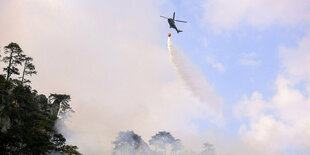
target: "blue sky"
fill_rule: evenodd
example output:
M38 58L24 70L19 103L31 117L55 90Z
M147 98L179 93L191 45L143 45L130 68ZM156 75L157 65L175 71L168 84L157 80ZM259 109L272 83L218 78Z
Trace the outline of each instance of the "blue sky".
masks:
M0 35L0 46L2 47L13 41L19 43L26 53L33 57L39 74L32 78L34 88L45 94L57 92L70 94L72 98L72 106L76 112L69 121L57 127L72 144L80 146L80 152L88 154L105 154L112 149L111 143L119 131L134 130L146 141L158 131L168 131L182 140L186 150L202 151L202 144L206 142L214 144L217 154L309 154L310 124L310 101L309 97L310 91L310 2L306 0L198 0L194 1L178 0L139 0L135 1L117 0L113 1L59 0L30 0L26 1L10 0L0 0ZM210 86L215 90L205 95L211 97L201 104L185 85L181 78L175 71L173 65L169 60L167 45L167 33L172 33L173 43L195 67L187 69L187 73L198 68L205 81L201 81L202 85ZM167 21L159 17L161 15L169 17L176 11L176 19L189 21L185 24L177 23L178 28L185 31L177 35L173 29L169 29ZM217 102L220 109L211 109L209 102ZM196 77L192 77L195 82Z
M172 28L167 30L175 35L174 39L186 54L204 72L206 76L226 99L230 102L237 102L243 94L249 95L256 90L260 91L262 94L271 96L276 89L272 86L276 79L279 71L281 71L281 64L278 52L280 46L283 46L292 48L297 47L297 41L306 34L306 30L299 27L286 28L285 26L278 26L272 25L262 29L247 25L243 25L239 28L235 30L220 32L213 32L211 24L203 24L203 20L204 16L202 7L194 6L197 5L202 5L204 1L196 2L188 6L188 3L181 1L171 1L167 6L173 5L173 7L168 8L163 4L164 12L166 16L171 16L175 9L177 13L177 18L185 19L189 21L188 25L180 23L178 25L180 29L184 29L185 32L177 35ZM257 65L245 65L240 63L239 61L251 53L255 53L255 56L246 58L261 62ZM226 70L221 72L217 68L213 68L211 64L207 62L207 57L212 57L215 61L220 62ZM190 9L195 8L194 15L192 10ZM208 43L206 46L204 42Z
M283 23L280 21L271 22L264 26L251 25L245 21L241 21L240 25L231 29L223 29L215 30L213 24L205 21L205 11L203 5L209 1L170 1L163 5L164 15L169 16L175 11L177 19L188 20L188 24L177 23L179 28L184 30L184 33L178 34L174 33L172 29L167 31L172 32L177 43L183 51L201 70L212 85L224 100L224 113L227 123L224 130L226 136L237 136L241 125L244 124L249 127L250 120L247 118L241 120L235 117L232 110L245 96L251 96L253 92L257 91L261 94L268 100L274 96L278 92L275 83L279 75L285 73L285 68L281 60L279 52L280 47L293 48L298 48L298 44L299 40L306 36L308 31L307 20L297 24L293 22ZM202 131L211 126L207 120L192 120L199 125ZM295 154L299 150L290 145L282 148L282 153ZM299 92L305 92L305 83L301 82L294 86ZM220 63L223 68L222 70L217 67L212 66L213 63ZM299 1L295 3L304 3L305 6L310 4L305 1ZM281 12L281 16L285 16L285 12ZM241 2L236 5L243 5ZM223 12L228 14L228 17L230 12ZM209 58L212 62L206 60ZM268 112L273 114L272 110ZM307 95L307 93L302 94Z

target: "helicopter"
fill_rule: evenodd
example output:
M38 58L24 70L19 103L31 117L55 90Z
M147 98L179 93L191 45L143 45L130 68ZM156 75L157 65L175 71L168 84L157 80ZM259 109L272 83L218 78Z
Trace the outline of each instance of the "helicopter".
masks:
M173 14L173 18L168 18L163 16L159 16L166 19L168 19L168 22L170 26L170 28L174 28L177 32L177 33L182 32L184 31L178 29L175 24L175 22L180 22L187 23L187 21L177 20L175 20L175 11Z

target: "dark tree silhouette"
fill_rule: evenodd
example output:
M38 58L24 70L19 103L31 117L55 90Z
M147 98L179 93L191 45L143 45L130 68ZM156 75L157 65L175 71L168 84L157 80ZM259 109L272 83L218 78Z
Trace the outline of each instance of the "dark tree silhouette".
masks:
M54 134L52 138L51 137L51 141L54 145L54 151L57 151L59 153L73 155L82 155L77 151L78 147L77 146L67 145L65 144L66 140L63 136L62 134Z
M34 64L32 63L33 59L23 54L23 51L18 44L13 42L4 47L4 54L2 61L7 64L3 69L7 76L0 74L0 154L38 154L42 155L51 154L58 154L81 155L78 151L78 147L73 145L67 145L65 137L55 129L55 123L59 118L58 114L65 113L69 111L73 111L69 104L70 96L65 94L51 94L48 98L44 95L40 95L37 91L32 89L30 85L23 85L23 83L31 82L25 78L30 75L31 76L36 73ZM21 81L16 78L12 78L12 75L20 75L18 67L23 64L23 66Z
M0 154L25 154L29 155L36 154L44 155L52 153L59 154L80 154L77 150L77 146L67 145L65 143L65 138L58 132L54 128L57 119L58 119L57 115L53 116L50 111L56 111L52 104L48 104L48 99L43 95L38 95L36 91L31 89L31 87L20 85L22 84L14 85L11 81L7 81L4 76L0 75L0 96L1 100L0 107L0 120L8 120L0 125ZM63 104L65 102L66 106L69 107L68 102L70 98L69 95L64 95L52 94L53 99L53 103Z
M23 56L22 54L23 52L19 45L17 43L13 43L13 42L8 45L4 47L5 51L5 54L9 54L3 58L3 61L6 63L8 63L8 66L4 68L4 72L5 70L7 73L7 75L6 80L10 80L9 79L12 74L20 75L19 70L17 67L17 65L21 65L22 64Z
M24 78L26 74L27 75L33 76L31 75L36 74L37 74L37 71L35 71L35 67L32 62L33 60L34 59L25 55L24 56L23 54L22 59L23 57L24 67L21 79L22 79L21 83L23 84L24 83L28 83L28 82L30 83L31 81Z
M51 115L56 116L58 116L58 111L59 113L59 114L63 114L67 112L68 111L73 111L72 109L68 103L71 99L69 95L63 94L51 94L49 97L49 103L52 104L53 110L55 111L50 111Z

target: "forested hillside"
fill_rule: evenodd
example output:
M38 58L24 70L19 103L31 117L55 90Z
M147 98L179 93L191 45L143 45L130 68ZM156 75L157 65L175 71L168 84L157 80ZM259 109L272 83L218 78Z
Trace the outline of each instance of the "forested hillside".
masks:
M31 81L27 77L37 73L34 64L32 63L33 59L25 54L17 43L10 43L9 45L4 47L4 53L1 53L1 59L4 65L3 70L0 76L0 154L25 154L29 155L50 154L80 154L77 150L78 146L67 145L66 140L62 134L57 132L54 127L57 120L61 114L72 110L69 104L70 96L65 94L51 94L47 97L39 93L31 87ZM22 71L20 75L20 70Z

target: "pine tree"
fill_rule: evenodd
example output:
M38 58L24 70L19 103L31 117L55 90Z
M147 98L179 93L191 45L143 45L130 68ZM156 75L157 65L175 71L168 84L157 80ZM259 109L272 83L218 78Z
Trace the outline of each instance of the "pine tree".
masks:
M49 99L49 103L53 106L56 111L51 111L50 113L54 116L58 116L59 113L60 115L65 113L69 111L74 112L68 103L71 100L70 95L62 94L50 94Z
M17 65L21 65L22 63L23 58L22 54L23 52L19 45L17 43L13 43L13 42L8 45L4 47L5 51L4 53L9 55L7 57L6 55L3 59L4 62L9 64L8 65L5 69L3 70L7 72L7 76L6 79L9 80L10 76L13 74L19 75L19 68L18 70Z
M35 66L32 64L33 58L29 57L25 55L21 56L23 57L24 65L23 73L21 79L22 79L21 83L23 84L24 83L28 83L28 82L30 83L31 81L24 78L26 74L27 75L33 76L31 75L33 74L37 74L37 71L35 71Z

